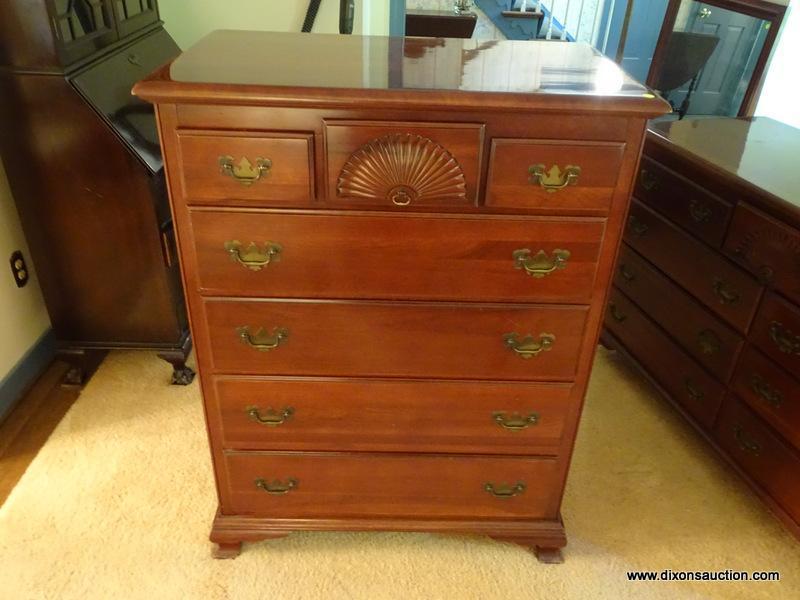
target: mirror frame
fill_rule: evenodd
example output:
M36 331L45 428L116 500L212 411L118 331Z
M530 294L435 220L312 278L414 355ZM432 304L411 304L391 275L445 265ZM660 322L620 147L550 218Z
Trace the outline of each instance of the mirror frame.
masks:
M696 0L703 3L758 18L770 22L770 29L766 38L738 112L739 117L752 116L763 84L764 74L786 11L786 6L760 0ZM664 18L647 78L646 83L649 87L654 87L665 57L668 41L674 27L682 0L670 0Z

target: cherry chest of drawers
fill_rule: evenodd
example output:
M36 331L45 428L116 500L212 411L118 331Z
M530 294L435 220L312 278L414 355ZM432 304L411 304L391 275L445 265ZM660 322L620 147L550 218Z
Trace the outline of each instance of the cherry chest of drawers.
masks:
M605 340L629 355L686 417L741 474L795 535L800 536L800 179L797 172L800 131L768 119L725 119L654 123L649 131L607 314Z
M646 119L666 111L667 106L585 45L575 44L217 32L136 87L135 93L156 104L198 361L219 502L211 536L219 556L235 556L243 542L276 537L295 530L388 530L480 533L535 548L541 560L557 561L566 541L560 504L629 195L636 172Z

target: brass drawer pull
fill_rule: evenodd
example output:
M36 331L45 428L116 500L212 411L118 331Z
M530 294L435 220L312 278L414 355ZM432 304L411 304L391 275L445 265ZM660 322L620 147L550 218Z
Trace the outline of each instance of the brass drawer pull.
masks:
M270 407L263 412L257 407L253 406L248 406L245 410L249 417L254 421L265 426L276 427L283 424L293 416L294 412L294 407L285 407L280 412Z
M256 487L269 494L276 495L284 495L297 488L300 481L294 478L289 478L284 482L276 479L271 482L259 477L255 482Z
M759 456L761 451L761 446L746 433L741 426L736 425L733 429L735 438L740 448L741 449L754 455L755 456Z
M545 351L549 351L555 342L555 336L551 334L543 333L539 335L538 341L531 335L526 336L520 340L517 333L510 333L503 336L504 343L519 356L524 359L529 359Z
M689 396L695 401L702 401L704 398L704 393L696 387L693 381L689 376L684 379L684 386Z
M732 286L732 285L719 278L715 278L712 285L714 293L718 297L721 304L728 305L736 304L740 299L740 295Z
M618 269L623 279L627 282L632 282L636 280L636 275L625 263L621 263Z
M641 237L647 233L649 229L649 225L645 223L641 220L635 215L630 215L628 219L628 226L633 234L637 237Z
M278 260L283 248L280 245L272 242L266 242L263 249L259 248L253 241L243 250L243 244L236 240L226 241L224 245L225 250L229 253L232 260L253 271L259 271L270 263Z
M520 481L515 484L496 484L489 482L485 483L484 486L485 491L497 498L510 498L524 493L526 489L526 484Z
M770 338L777 346L782 353L800 355L800 335L796 335L781 323L776 321L771 321L769 329L769 334Z
M608 303L609 309L609 313L612 318L616 321L620 323L624 322L627 318L627 315L621 312L615 302L612 301Z
M538 423L539 419L538 413L532 412L526 416L516 413L509 414L504 412L494 412L492 415L493 421L499 425L499 426L512 431L520 431Z
M235 159L231 156L220 156L218 160L220 171L223 175L228 176L245 186L251 186L269 173L272 167L271 159L257 158L254 166L245 156L240 160L237 166L234 162Z
M544 164L536 164L530 166L528 170L529 174L529 182L533 184L537 184L548 192L553 193L570 185L577 185L581 170L580 166L567 165L562 172L559 166L555 165L547 172Z
M750 379L750 386L752 391L757 395L774 407L777 408L781 406L784 400L783 394L778 390L771 386L764 378L757 374L753 374Z
M243 343L257 350L264 352L272 350L276 348L288 338L289 330L282 328L274 328L272 334L267 334L263 327L258 329L256 332L251 334L249 326L243 326L236 329L236 331Z
M721 349L722 344L720 339L716 333L709 329L704 329L697 334L697 342L700 349L703 354L712 355L718 353Z
M567 262L571 255L569 251L565 250L556 249L552 252L552 256L548 256L544 250L540 250L532 257L530 249L517 249L512 254L515 269L523 269L526 273L534 278L542 278L551 273L557 270L566 268Z
M640 169L640 182L643 188L647 191L652 191L658 188L659 182L658 178L646 169Z
M704 223L709 221L713 211L704 203L701 202L696 199L691 199L689 205L689 213L693 221L699 224Z

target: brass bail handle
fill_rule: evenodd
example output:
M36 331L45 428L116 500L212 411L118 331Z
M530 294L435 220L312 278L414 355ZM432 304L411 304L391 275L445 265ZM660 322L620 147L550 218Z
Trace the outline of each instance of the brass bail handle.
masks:
M539 413L532 412L524 416L519 413L508 413L499 411L492 414L493 421L499 426L512 431L520 431L537 424L539 420Z
M511 498L525 492L527 485L521 481L514 484L507 484L505 483L497 484L490 482L484 483L484 490L496 498Z
M784 398L782 393L778 390L772 387L764 378L757 374L753 374L750 379L750 386L752 391L775 408L779 408L783 404Z
M544 250L540 250L535 254L531 256L531 250L527 249L518 249L511 254L514 261L514 267L524 271L533 278L542 278L558 270L565 269L571 254L568 250L555 249L550 256Z
M236 329L237 334L243 343L257 350L264 352L272 350L276 348L287 340L289 333L287 329L283 328L274 328L271 334L268 334L263 327L258 329L255 333L251 333L249 326L243 326Z
M548 172L544 164L536 164L530 166L528 170L530 183L537 184L548 192L553 193L566 187L572 185L577 185L579 177L581 173L581 167L574 165L568 165L562 170L558 165L554 165Z
M272 167L272 160L264 158L257 158L254 165L244 156L237 165L233 156L226 155L218 157L218 162L221 174L228 176L245 186L251 186L269 173Z
M800 336L795 333L778 321L771 321L769 328L769 336L781 353L789 354L800 355Z
M284 495L297 488L299 484L299 480L295 478L289 478L285 481L277 480L269 481L263 478L257 478L255 482L256 487L269 494L276 495Z
M273 242L265 242L263 249L253 242L246 246L237 240L232 240L224 242L224 248L229 254L232 260L253 271L259 271L271 263L278 260L282 251L282 246Z
M260 424L271 427L276 427L283 424L293 416L295 409L292 407L285 407L278 411L270 407L263 411L255 406L248 406L245 410L250 419Z
M529 359L551 349L556 339L554 335L546 333L539 334L538 339L531 335L528 335L520 339L517 333L510 333L503 336L503 340L506 346L523 359Z
M753 439L748 435L742 427L737 425L733 429L734 435L738 445L741 449L754 455L759 457L761 450L761 446Z

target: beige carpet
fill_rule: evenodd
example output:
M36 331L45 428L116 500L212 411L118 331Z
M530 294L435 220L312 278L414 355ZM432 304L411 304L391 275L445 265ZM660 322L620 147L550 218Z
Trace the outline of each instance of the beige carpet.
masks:
M612 354L600 350L563 508L569 538L565 565L542 565L522 548L477 537L412 534L294 534L282 540L246 545L244 553L234 561L211 560L207 536L215 501L197 384L184 388L165 386L164 364L146 353L111 353L0 510L0 596L3 600L124 598L169 599L365 599L746 598L797 599L800 586L800 547L647 386ZM780 570L780 583L742 582L628 582L625 572L632 569L665 570Z

